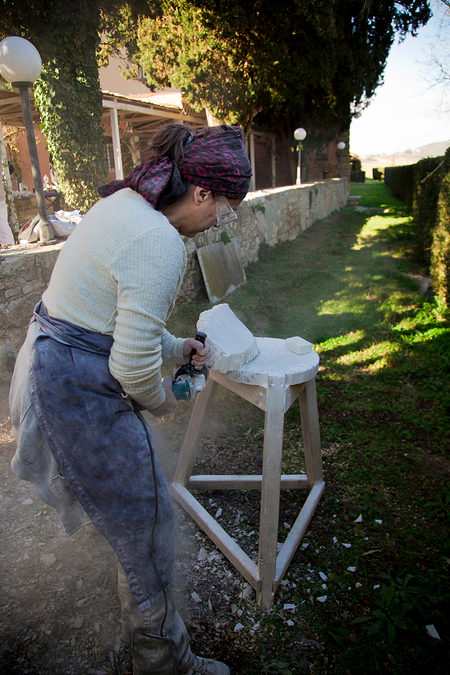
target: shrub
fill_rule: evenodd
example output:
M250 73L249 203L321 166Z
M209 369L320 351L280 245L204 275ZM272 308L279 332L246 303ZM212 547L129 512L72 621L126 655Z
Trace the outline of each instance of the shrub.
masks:
M413 201L414 183L414 165L404 165L406 166L390 167L386 167L384 173L384 181L391 191L394 196L404 201L407 205L412 206Z
M448 148L442 166L435 172L441 174L441 178L440 183L436 190L438 193L436 201L435 216L435 222L431 230L429 239L430 243L429 260L430 258L430 273L432 281L432 287L435 295L442 299L447 306L449 304L450 296L450 148Z
M450 148L448 148L444 157L427 158L414 165L386 168L384 176L385 183L396 197L413 207L413 215L417 230L419 252L429 270L435 295L448 305L450 297Z

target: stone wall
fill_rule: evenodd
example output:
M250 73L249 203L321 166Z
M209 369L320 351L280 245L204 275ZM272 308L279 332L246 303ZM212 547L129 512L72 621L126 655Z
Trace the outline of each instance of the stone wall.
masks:
M235 238L243 266L257 259L260 246L264 243L272 246L280 242L295 238L314 223L344 206L348 199L348 183L343 179L333 179L310 184L263 190L250 193L239 208L239 219L224 228L214 228L185 241L188 253L188 266L178 304L206 294L195 249L221 240L222 233L225 229L230 238ZM64 242L52 246L42 247L38 245L19 245L0 251L0 314L2 318L0 326L0 378L6 379L10 376L16 356L24 338L33 308L47 286L57 256Z

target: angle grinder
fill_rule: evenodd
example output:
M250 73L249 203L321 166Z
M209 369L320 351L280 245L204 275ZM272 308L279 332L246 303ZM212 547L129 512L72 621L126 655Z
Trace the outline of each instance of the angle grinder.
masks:
M201 370L197 370L192 364L192 358L196 353L196 349L192 349L190 354L188 363L181 366L177 369L173 377L172 390L175 397L179 400L189 400L195 397L201 391L205 388L208 374L208 368L204 365ZM204 346L207 335L202 332L197 332L195 336L195 340L200 341Z

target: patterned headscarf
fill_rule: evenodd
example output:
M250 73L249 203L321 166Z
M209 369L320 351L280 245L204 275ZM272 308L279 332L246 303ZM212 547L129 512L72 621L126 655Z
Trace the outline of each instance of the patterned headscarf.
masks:
M105 197L125 187L129 187L138 192L157 209L179 198L187 190L186 183L190 183L221 194L231 199L243 199L248 192L252 170L245 149L242 127L222 125L216 131L200 137L190 135L184 147L184 159L177 164L165 156L139 165L123 180L115 180L99 187L100 196Z

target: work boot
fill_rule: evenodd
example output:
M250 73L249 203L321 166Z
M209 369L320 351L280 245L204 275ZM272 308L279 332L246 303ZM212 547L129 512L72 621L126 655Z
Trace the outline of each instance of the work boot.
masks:
M118 564L118 589L122 612L122 635L131 641L133 671L133 675L229 675L229 669L224 663L196 656L191 651L189 644L190 639L182 618L176 609L172 594L168 593L154 607L144 612L139 611L136 601L129 588L123 568Z

